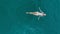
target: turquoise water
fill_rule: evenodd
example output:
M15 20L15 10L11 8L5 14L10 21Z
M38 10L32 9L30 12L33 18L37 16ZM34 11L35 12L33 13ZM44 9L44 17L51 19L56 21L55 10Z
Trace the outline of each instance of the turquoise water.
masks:
M60 34L60 4L59 6L60 2L59 0L0 0L0 34ZM37 11L39 6L40 6L43 11L47 14L47 16L40 18L39 22L36 16L34 16L25 14L25 12L30 11Z

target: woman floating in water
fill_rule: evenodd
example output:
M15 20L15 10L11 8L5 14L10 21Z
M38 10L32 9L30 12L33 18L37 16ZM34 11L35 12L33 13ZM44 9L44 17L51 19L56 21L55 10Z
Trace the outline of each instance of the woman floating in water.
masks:
M33 14L31 15L39 16L38 19L39 21L40 17L46 16L46 15L40 8L39 6L40 13L39 11L33 12L26 12L26 14Z

